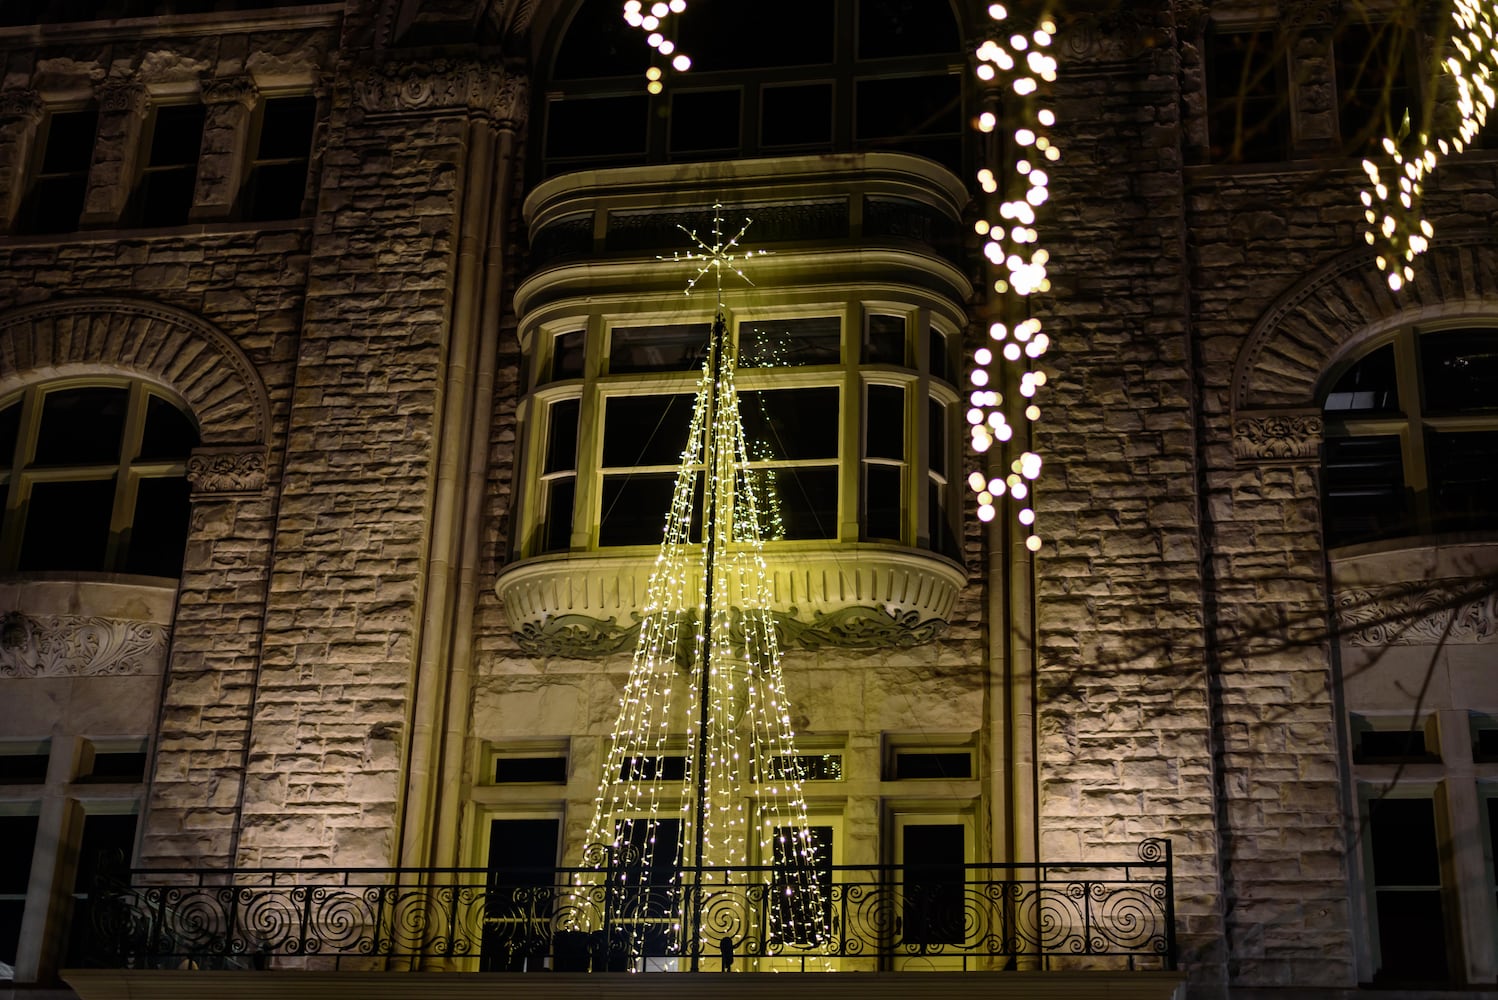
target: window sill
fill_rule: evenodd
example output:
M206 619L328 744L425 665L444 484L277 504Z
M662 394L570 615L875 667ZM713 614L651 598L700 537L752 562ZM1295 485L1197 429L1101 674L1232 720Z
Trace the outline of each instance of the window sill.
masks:
M873 544L820 546L816 551L778 553L767 560L781 647L788 650L903 648L928 643L943 631L967 577L959 564L927 551ZM530 655L596 658L632 649L656 556L653 548L645 553L591 553L544 555L512 564L501 573L495 586L519 646Z

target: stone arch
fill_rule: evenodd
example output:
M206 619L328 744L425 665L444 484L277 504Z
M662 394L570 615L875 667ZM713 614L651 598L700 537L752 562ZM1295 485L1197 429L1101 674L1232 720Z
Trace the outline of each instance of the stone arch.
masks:
M1417 322L1468 315L1498 316L1498 239L1486 232L1442 238L1415 261L1416 277L1397 293L1390 291L1381 272L1374 268L1366 247L1341 254L1297 283L1264 313L1240 351L1235 368L1232 390L1232 413L1267 410L1284 411L1317 409L1317 384L1328 367L1369 339L1393 328Z
M0 315L0 396L36 380L117 370L155 382L180 396L197 419L203 445L252 445L265 447L269 425L269 403L266 390L253 364L225 333L203 320L179 308L138 300L103 297L41 303Z

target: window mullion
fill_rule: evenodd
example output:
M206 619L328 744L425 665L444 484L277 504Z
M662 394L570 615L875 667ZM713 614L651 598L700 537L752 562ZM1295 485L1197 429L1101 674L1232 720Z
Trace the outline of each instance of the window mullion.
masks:
M1419 361L1415 330L1407 329L1400 332L1394 343L1399 394L1401 406L1407 418L1407 424L1401 431L1401 446L1407 485L1412 495L1412 515L1417 532L1428 532L1432 523L1432 507L1429 494L1429 483Z
M131 383L115 483L115 495L104 562L106 570L119 571L124 564L139 483L140 472L132 466L141 449L146 415L148 396L140 382Z
M24 391L17 435L17 447L5 494L6 499L3 522L0 526L0 569L13 570L18 566L23 532L23 518L26 498L29 492L28 469L35 457L43 396L38 386L31 386Z

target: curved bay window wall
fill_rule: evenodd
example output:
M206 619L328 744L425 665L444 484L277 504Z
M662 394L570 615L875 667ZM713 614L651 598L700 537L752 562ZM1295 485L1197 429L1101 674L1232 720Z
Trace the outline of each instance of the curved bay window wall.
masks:
M951 496L957 391L951 381L956 329L921 305L862 302L743 310L728 316L738 367L739 403L759 505L759 533L766 542L871 541L926 549L957 557L956 502ZM659 545L690 422L697 376L701 369L712 319L597 314L548 320L529 333L534 372L528 432L531 496L517 540L521 558L551 552Z
M1324 517L1327 544L1333 546L1394 537L1456 531L1498 530L1498 327L1405 328L1357 358L1335 377L1323 403L1326 432L1323 467Z
M5 497L3 524L0 528L0 571L47 571L118 572L164 577L180 576L189 518L187 458L198 442L198 430L189 416L170 398L140 381L55 382L31 387L0 402L0 487Z
M963 175L962 32L948 0L802 0L792 20L769 14L759 6L721 1L695 3L687 15L671 19L676 50L690 55L691 70L667 73L666 87L656 96L645 92L651 52L641 32L622 21L618 0L583 0L563 33L545 94L543 158L546 175L589 167L874 150L902 151L928 157Z

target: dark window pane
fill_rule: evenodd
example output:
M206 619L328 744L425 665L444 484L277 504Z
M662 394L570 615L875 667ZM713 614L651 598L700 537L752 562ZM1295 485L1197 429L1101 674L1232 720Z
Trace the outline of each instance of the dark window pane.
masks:
M554 335L552 342L551 371L550 380L555 381L582 377L585 360L584 353L585 332L580 330Z
M574 514L575 492L575 477L567 477L549 480L546 484L546 500L545 519L541 529L543 551L560 551L570 548Z
M1401 886L1435 887L1441 885L1434 808L1432 799L1383 798L1368 802L1368 811L1375 884L1382 888Z
M905 321L902 316L872 315L867 318L867 326L863 348L863 363L901 365L905 364Z
M903 537L901 507L903 479L901 466L867 464L865 468L864 537L899 540Z
M757 778L761 781L787 781L842 780L842 754L806 754L773 756L765 760L765 772Z
M823 939L831 930L833 842L831 826L810 826L803 837L800 827L776 827L773 831L773 874L772 891L775 905L771 913L771 932L774 937L799 945L812 945Z
M1278 43L1273 30L1258 32L1209 33L1207 40L1208 135L1212 162L1272 162L1287 159L1289 149L1289 116L1288 85L1285 69L1285 50Z
M169 105L157 109L147 167L195 165L199 157L204 119L204 106L196 104Z
M181 575L190 516L189 486L185 477L144 478L138 484L135 515L127 547L125 572L155 576L174 577Z
M965 828L959 824L912 824L903 827L902 862L905 866L903 903L904 941L910 944L960 944L966 940L965 907Z
M1439 761L1439 756L1427 750L1424 732L1420 730L1362 730L1358 734L1358 742L1354 760L1359 763L1420 762Z
M83 208L87 185L87 174L81 172L77 174L39 178L32 187L19 227L23 233L44 234L74 232L78 228Z
M791 474L790 470L772 468L740 470L740 489L735 498L735 540L747 542L753 538L748 529L752 515L761 541L783 540L787 537L783 513L784 504L782 493L785 486L796 487L786 478Z
M1479 530L1498 526L1498 432L1439 433L1428 430L1426 437L1429 465L1433 529L1438 530Z
M568 27L555 61L554 76L558 79L582 79L619 76L642 78L648 65L651 52L641 31L627 24L621 17L620 4L612 0L583 0Z
M1380 944L1380 964L1373 980L1380 984L1411 983L1442 983L1449 979L1444 928L1444 908L1439 890L1409 891L1381 891L1375 893Z
M901 780L910 779L966 779L972 776L972 758L970 753L964 752L900 752L895 755L893 778Z
M928 399L928 467L930 471L945 478L947 474L947 447L946 406L935 399Z
M678 23L680 49L692 56L694 72L786 66L828 64L834 59L834 0L800 0L795 7L793 28L782 17L768 16L762 6L729 0L695 0Z
M687 757L682 755L668 755L659 757L649 756L628 758L621 765L618 777L620 781L646 781L657 780L680 781L685 779L687 772Z
M75 894L85 897L95 891L102 878L111 881L124 878L132 856L137 817L133 814L87 814L84 819L73 890ZM90 937L94 924L90 898L74 899L69 942L70 964L79 964L89 950Z
M955 55L961 47L957 25L950 6L943 0L860 0L858 7L858 55L859 59L946 53Z
M606 399L602 457L602 466L609 468L648 466L677 466L688 443L688 435L695 396L688 394L645 396L611 396ZM666 505L657 509L664 516Z
M902 461L905 457L905 390L900 386L870 385L867 390L865 457Z
M293 219L301 216L305 197L308 165L306 160L284 163L258 164L252 170L246 188L244 218L249 221L273 221Z
M144 751L96 752L88 775L79 776L81 780L100 782L139 782L144 780L146 764L146 755Z
M44 399L42 417L37 439L35 462L39 465L82 465L104 463L113 464L119 461L122 431L128 399L128 390L121 388L88 387L84 388L57 390L47 393Z
M575 470L577 466L576 456L580 400L574 398L559 400L550 406L547 446L543 472L548 474Z
M1329 417L1347 413L1398 412L1399 406L1394 351L1394 346L1390 344L1376 350L1357 362L1341 376L1326 398L1324 409Z
M711 330L708 324L662 324L649 326L619 327L612 330L610 336L609 371L613 373L694 370L702 368Z
M676 91L671 94L670 149L674 152L690 152L710 150L727 151L737 150L740 144L741 92L736 89L721 91Z
M25 905L25 898L0 898L0 962L14 966L18 958L18 946ZM0 835L9 836L9 833L0 826ZM13 845L15 841L6 841Z
M19 401L0 410L0 469L8 469L14 464L22 406Z
M549 937L536 931L539 922L548 922L555 901L550 888L555 885L560 823L555 819L506 819L490 821L488 870L480 969L484 972L545 971Z
M189 417L165 398L153 395L148 398L146 418L138 459L143 460L185 460L198 442L197 431Z
M567 779L567 758L563 756L534 756L520 757L500 756L494 760L494 782L499 783L565 783ZM493 865L493 857L491 853L491 868ZM556 858L554 851L550 858Z
M49 754L43 753L13 754L0 753L0 784L33 784L45 782L48 768Z
M762 88L761 107L760 141L763 146L828 145L832 142L833 86L830 82Z
M794 468L778 469L781 501L780 511L786 539L817 538L833 538L837 536L838 522L838 472L836 468Z
M804 389L749 391L739 393L740 413L750 454L755 459L797 460L837 458L840 431L839 412L839 390L834 387Z
M897 141L911 137L958 132L961 126L960 79L953 75L865 79L857 82L855 93L856 105L855 138L861 140L880 139Z
M33 484L26 512L19 566L19 570L103 570L115 492L115 480L105 480Z
M187 222L191 207L196 176L196 165L158 170L142 176L136 192L136 217L140 225L151 227L165 227L182 225Z
M262 121L257 159L304 159L309 156L316 111L315 99L310 96L269 99L265 102Z
M1425 334L1419 338L1421 370L1425 408L1428 413L1490 412L1498 408L1498 331L1456 331Z
M86 172L90 169L97 128L97 110L89 109L80 111L53 113L48 120L45 149L40 170L47 174L56 174Z
M1330 438L1325 443L1324 481L1326 496L1324 516L1327 543L1333 545L1393 536L1412 529L1403 469L1400 440L1397 434L1348 438Z
M1342 141L1349 151L1371 149L1386 136L1397 136L1406 113L1416 122L1420 114L1412 71L1414 35L1408 27L1395 21L1375 24L1355 23L1342 26L1333 42Z
M6 845L6 863L0 866L0 894L26 894L32 865L32 858L38 827L39 818L34 815L0 815L0 842Z
M950 488L941 485L933 479L928 479L928 530L931 548L940 553L955 558L959 555L960 547L943 502L945 491Z
M835 364L841 361L841 322L836 316L801 319L756 321L740 325L739 367L768 367Z
M547 137L546 153L548 157L590 157L617 154L644 153L646 145L646 118L648 107L646 96L642 95L553 101L548 104ZM639 39L634 39L634 44L640 45Z
M603 480L599 538L601 545L660 544L663 540L667 515L673 501L676 473L636 473L629 475L606 476ZM701 476L697 476L696 492L698 499L694 508L693 539L699 535L698 522L700 518Z
M929 354L928 364L930 377L951 382L951 364L949 348L947 337L941 332L933 328L929 332L928 348Z

